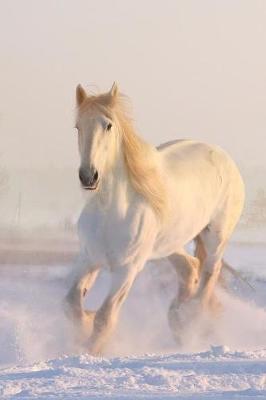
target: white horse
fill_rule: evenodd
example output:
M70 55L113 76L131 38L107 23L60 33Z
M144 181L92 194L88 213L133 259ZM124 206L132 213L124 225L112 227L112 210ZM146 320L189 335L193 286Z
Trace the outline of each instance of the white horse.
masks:
M71 277L71 288L66 298L68 311L82 329L86 331L89 344L89 352L99 355L115 327L121 306L125 300L136 277L147 261L168 257L176 270L180 275L180 289L170 306L168 315L169 323L174 335L178 338L179 316L180 305L195 298L203 309L214 307L214 290L223 264L222 259L226 246L242 211L244 200L244 185L237 167L228 155L221 149L210 145L189 140L179 140L167 143L156 148L148 144L137 135L126 111L124 97L119 93L117 85L115 83L109 92L98 95L88 95L80 85L76 89L77 112L76 123L81 161L79 175L82 187L92 192L78 222L78 228L81 245L79 260ZM110 268L112 278L110 292L97 312L84 311L82 303L84 295L93 285L100 269L106 265ZM184 251L184 246L194 238L197 242L195 257ZM89 339L89 325L91 332Z

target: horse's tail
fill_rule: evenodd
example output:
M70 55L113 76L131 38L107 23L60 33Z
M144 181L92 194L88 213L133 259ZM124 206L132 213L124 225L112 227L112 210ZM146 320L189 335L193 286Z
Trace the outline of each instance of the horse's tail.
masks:
M245 278L242 273L238 271L230 265L223 259L222 262L222 266L236 278L240 280L250 288L254 291L255 291L255 289L250 283L247 278Z

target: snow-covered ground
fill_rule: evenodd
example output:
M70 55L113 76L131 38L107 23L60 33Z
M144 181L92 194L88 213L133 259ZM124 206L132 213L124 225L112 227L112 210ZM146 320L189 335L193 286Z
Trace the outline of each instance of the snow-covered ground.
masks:
M266 351L240 352L232 352L222 347L216 347L209 351L193 354L180 354L133 356L129 357L106 359L96 359L88 355L84 355L77 357L61 357L51 361L41 362L26 366L19 366L6 369L1 372L1 398L38 399L87 399L100 398L123 399L148 399L153 398L166 399L170 398L187 399L266 399Z
M223 312L215 319L205 315L196 315L191 322L184 318L184 325L180 333L183 345L179 348L173 341L167 323L167 307L176 290L175 276L167 263L149 264L137 279L123 310L117 331L103 358L95 358L87 354L78 354L71 328L62 311L62 300L66 291L65 278L69 267L65 265L51 266L11 266L5 265L0 268L0 399L62 399L66 400L103 398L118 399L225 399L229 400L266 399L266 246L262 244L232 244L227 253L227 260L238 268L256 290L229 276L227 290L219 288L218 295L224 306ZM86 301L88 307L97 307L106 293L109 276L105 271L101 276ZM185 317L188 311L184 310Z

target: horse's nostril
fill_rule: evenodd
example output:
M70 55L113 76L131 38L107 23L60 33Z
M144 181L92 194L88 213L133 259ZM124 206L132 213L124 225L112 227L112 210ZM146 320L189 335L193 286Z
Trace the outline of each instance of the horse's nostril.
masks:
M79 176L80 182L81 182L83 186L89 186L90 184L90 178L86 172L85 170L80 169L79 172Z
M98 179L98 171L96 170L93 176L93 180L95 183Z
M81 170L79 172L79 178L82 183L84 182L84 176Z

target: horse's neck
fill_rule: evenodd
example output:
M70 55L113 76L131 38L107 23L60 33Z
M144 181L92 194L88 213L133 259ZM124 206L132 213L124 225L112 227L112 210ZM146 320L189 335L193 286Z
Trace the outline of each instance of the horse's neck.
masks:
M154 147L144 142L134 135L134 132L130 132L126 139L123 144L121 143L116 153L116 157L112 167L106 175L102 177L101 187L99 191L96 195L96 200L101 208L107 210L116 210L120 214L125 214L130 206L133 205L135 199L139 198L139 193L149 201L149 191L155 190L151 183L150 170L154 174L153 179L157 179L156 173L158 152ZM139 180L143 180L143 184L144 190L140 187ZM154 195L157 195L156 190Z
M101 187L97 195L97 200L100 206L104 209L117 209L122 211L120 212L125 212L125 209L128 208L131 197L132 199L133 190L128 179L128 177L122 153L121 152L113 167L108 173L102 180Z

